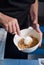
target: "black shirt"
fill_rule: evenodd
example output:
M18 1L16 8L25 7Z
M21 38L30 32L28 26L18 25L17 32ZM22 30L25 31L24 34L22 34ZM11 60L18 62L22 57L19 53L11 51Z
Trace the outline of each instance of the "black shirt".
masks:
M18 22L20 26L20 29L27 28L29 26L29 22L30 18L29 20L30 17L28 17L29 15L30 5L36 1L34 0L0 0L0 12L3 12L5 14L18 19ZM19 59L17 58L22 59L26 59L27 57L27 53L22 53L24 52L18 51L18 50L14 44L12 38L13 40L13 35L9 33L7 36L6 44L5 51L5 58L15 58Z
M28 17L27 15L29 14L30 6L31 4L35 2L35 0L1 0L0 3L0 11L10 16L18 19L20 23L21 22L20 24L19 22L20 27L22 25L22 19L24 23L25 20L23 19L26 19L26 15Z

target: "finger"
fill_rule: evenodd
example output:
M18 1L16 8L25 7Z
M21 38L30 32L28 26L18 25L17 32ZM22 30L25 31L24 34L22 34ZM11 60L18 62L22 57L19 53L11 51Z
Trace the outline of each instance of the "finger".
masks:
M40 48L42 44L39 44L39 46Z
M41 32L38 24L36 24L36 30L40 33Z
M13 23L9 22L8 27L8 32L12 33L13 32L12 29L12 24Z
M14 21L13 20L12 25L13 34L16 34L16 26Z
M39 24L36 24L36 30L41 34L43 33L41 32Z
M38 28L36 28L36 31L40 33L40 29Z
M8 31L8 24L6 24L4 28L5 28L6 31Z
M19 36L20 34L20 30L18 22L16 22L16 30L18 34Z
M33 24L33 28L38 32L40 33L40 31L39 24Z
M40 42L41 42L39 46L40 48L42 44L42 39L43 35L41 31L40 31L39 35L40 33L40 40L41 38Z

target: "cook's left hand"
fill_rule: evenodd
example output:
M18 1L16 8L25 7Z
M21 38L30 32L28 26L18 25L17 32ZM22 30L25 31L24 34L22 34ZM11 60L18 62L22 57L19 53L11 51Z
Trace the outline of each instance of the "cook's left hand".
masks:
M37 22L36 24L32 24L32 26L36 31L40 33L40 36L42 40L42 38L43 35L39 27L39 24ZM41 45L40 43L39 48ZM43 41L41 41L41 42L42 42Z

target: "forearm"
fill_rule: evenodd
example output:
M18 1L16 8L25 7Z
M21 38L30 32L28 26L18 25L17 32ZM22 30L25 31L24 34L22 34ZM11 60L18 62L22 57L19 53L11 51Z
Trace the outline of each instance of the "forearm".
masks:
M0 23L1 25L2 17L2 13L0 11Z
M8 21L7 18L12 18L0 12L0 25L4 24L5 19L7 21ZM6 22L5 21L5 23L6 23Z
M4 19L5 19L5 15L4 14L0 12L0 23L1 25Z
M3 27L5 19L7 22L8 20L6 19L10 17L0 12L0 26L2 26ZM5 21L5 23L6 23L6 22Z
M0 25L2 28L2 21L4 17L1 15L3 15L0 11Z
M38 0L36 0L34 4L31 5L30 12L31 19L32 23L38 23Z

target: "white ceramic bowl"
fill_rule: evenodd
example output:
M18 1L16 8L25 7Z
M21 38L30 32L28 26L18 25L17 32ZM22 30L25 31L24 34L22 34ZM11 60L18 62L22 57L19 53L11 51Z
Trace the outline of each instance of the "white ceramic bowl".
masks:
M38 32L36 31L31 27L29 27L29 28L21 30L21 36L24 37L28 35L34 35L32 36L36 38L40 41L39 42L36 46L29 48L24 49L20 49L18 46L18 42L20 39L17 34L15 35L13 40L14 42L14 43L18 49L20 51L28 53L35 51L39 46L40 43L41 45L42 39L42 38Z

